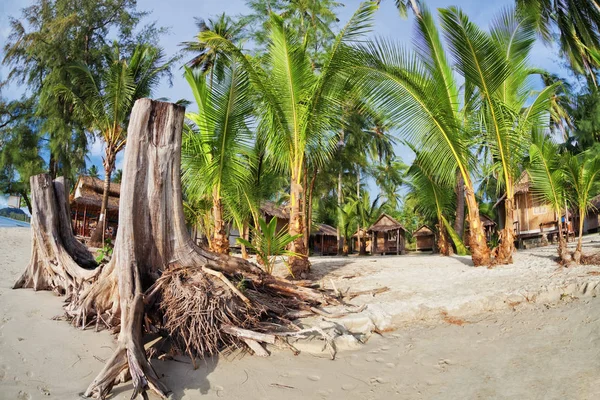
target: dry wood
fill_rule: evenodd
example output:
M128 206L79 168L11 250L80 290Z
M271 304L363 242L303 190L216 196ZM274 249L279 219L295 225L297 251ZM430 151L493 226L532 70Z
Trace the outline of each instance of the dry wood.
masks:
M275 344L275 335L271 334L266 334L249 330L236 327L229 325L225 325L221 327L222 331L231 335L239 337L245 339L249 339L257 341L271 344Z
M26 287L58 289L70 294L66 309L73 324L81 328L106 326L119 332L116 350L84 394L90 397L105 398L116 384L131 378L135 395L147 396L146 392L151 389L164 398L169 392L159 380L148 359L142 338L144 331L166 330L175 346L195 359L218 352L229 346L247 346L262 355L258 341L276 343L275 337L299 337L314 331L322 335L334 358L335 350L333 340L323 331L317 328L281 334L271 334L291 325L287 316L289 312L341 302L325 291L296 285L287 280L265 275L260 268L243 259L210 252L197 246L189 236L184 219L180 178L181 138L184 109L176 105L143 99L136 102L131 116L123 168L123 181L120 199L119 224L113 256L108 264L93 271L81 268L64 247L62 235L72 235L72 229L57 217L57 211L68 213L68 207L56 205L54 186L47 176L41 175L32 180L34 211L32 221L34 244L31 263L18 285ZM82 249L67 237L74 254Z
M248 305L250 305L250 300L241 293L224 275L223 273L216 271L210 269L206 267L202 267L202 271L209 274L217 277L223 281L238 297Z
M267 357L270 355L269 354L266 349L265 349L256 341L251 339L245 338L243 340L254 353L256 355L260 357Z
M368 290L353 292L346 294L345 297L352 299L359 296L364 295L370 295L374 297L375 295L380 294L386 292L390 290L388 287L381 287L383 288L371 289L373 290Z
M88 266L95 266L93 258L87 249L83 249L74 238L68 214L68 205L60 203L65 201L64 184L61 180L57 186L59 195L49 174L42 174L30 177L31 191L32 215L31 221L32 241L32 250L30 262L25 271L12 288L32 288L36 290L52 290L59 294L71 295L74 291L78 291L92 282L99 271L81 268L77 261Z

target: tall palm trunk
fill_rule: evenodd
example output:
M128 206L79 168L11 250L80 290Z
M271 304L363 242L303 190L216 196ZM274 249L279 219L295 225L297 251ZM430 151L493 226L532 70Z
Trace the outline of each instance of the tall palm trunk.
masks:
M339 255L344 252L344 239L342 235L341 229L344 224L342 206L343 201L342 190L342 179L343 175L341 169L338 175L337 196L337 203L338 207L337 214L338 212L337 231L337 254Z
M457 170L456 197L457 195L456 208L456 216L454 224L454 229L457 233L460 239L463 239L464 226L465 218L465 199L464 180L459 170Z
M90 238L90 246L95 247L103 247L105 240L105 233L107 225L107 210L109 197L110 193L111 177L112 172L115 166L116 152L112 146L107 146L105 152L105 156L103 163L105 174L103 186L103 194L100 212L97 225Z
M302 180L301 172L303 167L295 167L292 173L290 193L290 217L288 231L291 236L301 235L290 244L290 249L295 255L289 257L288 261L290 269L295 279L304 278L310 270L310 263L306 254L306 249L303 238L304 234L304 219L301 211L304 203L304 190L301 184Z
M508 195L504 202L505 206L505 225L500 234L500 243L495 260L495 264L511 264L513 261L512 257L514 250L514 242L515 238L514 229L514 197Z
M472 256L472 260L475 266L491 265L491 258L490 251L487 245L486 239L479 215L479 209L475 194L475 193L469 182L465 181L465 195L468 211L469 235L468 242Z
M440 218L438 222L438 231L439 233L437 242L437 246L439 251L441 255L446 256L450 256L452 247L450 246L448 236L444 224L443 220Z
M561 264L567 264L571 262L572 258L568 251L566 239L563 235L562 222L560 218L558 220L558 232L559 238L558 253ZM567 229L567 236L568 234L568 227Z
M308 193L305 199L305 208L304 223L305 233L304 240L306 251L306 255L309 256L309 250L308 239L310 236L312 225L313 199L313 195L318 169L315 169L312 177L310 183Z
M578 232L578 241L577 243L575 252L573 254L573 260L578 264L580 263L582 255L582 243L583 229L584 221L586 210L582 208L581 207L579 211Z
M249 225L248 221L244 221L242 228L242 232L241 233L242 239L249 241ZM249 257L246 246L243 244L241 244L241 250L242 258L247 260Z
M214 228L212 244L212 250L218 253L223 254L228 254L229 250L229 241L225 224L223 217L223 206L222 201L220 197L216 192L213 195L213 216Z

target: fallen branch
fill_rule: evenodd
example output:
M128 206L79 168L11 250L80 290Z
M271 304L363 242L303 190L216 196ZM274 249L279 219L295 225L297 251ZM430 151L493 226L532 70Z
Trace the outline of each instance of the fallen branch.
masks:
M370 295L373 297L378 294L380 294L386 292L390 290L388 287L384 287L376 289L368 290L367 290L349 293L345 296L350 299L350 300L362 295Z

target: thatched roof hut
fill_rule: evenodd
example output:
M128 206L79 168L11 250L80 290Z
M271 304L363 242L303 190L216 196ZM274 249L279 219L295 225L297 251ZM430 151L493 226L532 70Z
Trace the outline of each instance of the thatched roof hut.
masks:
M433 250L435 241L435 234L427 225L423 225L413 233L413 236L416 240L416 250Z
M337 229L329 225L317 223L313 225L311 236L309 242L310 247L313 253L323 255L334 255L338 253L337 244Z
M84 237L90 237L92 231L97 223L101 209L104 183L103 180L89 176L81 175L77 181L74 190L70 196L70 205L74 229L76 235ZM120 184L111 182L107 209L107 219L109 231L115 233L118 225L118 216L120 189Z
M391 254L389 253L403 254L405 249L405 240L404 236L407 231L397 220L387 214L383 213L372 226L367 229L367 233L371 234L372 238L371 242L372 244L371 253L376 254L379 252L383 254Z
M104 181L97 178L81 175L76 183L74 192L70 196L71 207L78 206L82 207L87 206L90 208L96 208L100 209L102 203L103 189ZM109 193L108 208L109 211L118 211L119 206L120 184L111 182Z

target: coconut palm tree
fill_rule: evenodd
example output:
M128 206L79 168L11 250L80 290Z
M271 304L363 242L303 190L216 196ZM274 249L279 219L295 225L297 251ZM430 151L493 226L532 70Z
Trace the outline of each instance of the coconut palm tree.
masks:
M592 81L596 81L594 70L600 66L600 60L598 53L600 46L600 7L597 1L557 0L516 0L517 8L534 19L538 32L547 43L551 43L555 29L559 31L559 42L561 51L566 57L574 71L581 74L586 74Z
M425 152L418 152L416 158L407 173L407 184L409 188L409 192L408 197L414 200L416 211L428 220L434 223L438 231L437 238L437 245L438 249L442 255L450 255L452 249L449 242L447 229L444 223L444 215L450 215L454 209L454 195L453 186L446 183L440 182L432 171L428 170L429 163L423 160L430 155ZM461 245L457 243L457 248Z
M227 58L221 54L217 49L211 47L201 39L202 33L208 31L214 32L227 39L235 43L242 39L244 35L244 24L223 13L215 18L209 18L208 20L198 19L196 21L199 33L197 35L195 41L182 42L183 51L194 54L194 56L185 64L192 69L197 69L210 75L210 82L212 82L216 74L217 79L222 79L225 67L227 63Z
M93 178L98 178L99 174L99 173L98 169L96 165L92 165L87 171L87 175Z
M73 64L69 69L73 86L58 85L55 89L55 94L73 105L74 112L86 123L88 129L98 135L105 145L103 164L105 173L103 191L103 196L98 225L91 237L90 244L97 246L103 244L106 219L106 211L110 189L111 175L115 167L116 155L125 147L127 136L127 125L130 113L134 103L137 99L149 96L161 77L169 72L171 61L165 62L161 49L150 45L138 45L128 59L124 58L116 43L107 53L107 66L98 80L86 64Z
M387 41L378 40L361 46L356 56L354 71L358 86L364 89L364 96L383 110L393 123L400 127L400 133L417 148L428 152L432 155L427 161L433 169L440 172L440 180L448 183L454 181L457 169L464 180L470 235L469 242L475 266L491 264L490 253L479 217L479 209L471 173L473 161L470 149L472 137L466 124L470 110L463 106L469 103L460 96L458 80L448 60L433 17L426 9L421 9L421 17L417 18L417 38L415 42L416 49L414 53L407 52ZM463 94L468 101L470 92ZM449 41L449 46L454 46L453 42Z
M289 207L290 213L289 234L294 237L305 232L303 217L306 190L304 177L307 158L307 148L320 148L320 152L310 156L324 159L333 154L339 130L340 103L348 94L342 73L350 67L352 60L348 44L361 37L371 25L372 16L376 8L375 3L365 1L336 37L325 57L325 61L319 71L315 71L307 50L294 32L287 28L282 18L276 14L271 14L269 47L263 64L255 63L230 41L213 32L203 32L202 39L209 45L230 54L243 64L257 93L261 96L262 101L259 107L259 133L267 138L269 153L278 167L288 172L290 179L290 196ZM297 255L290 257L289 263L294 277L301 277L311 269L302 237L297 237L291 244L291 251Z
M535 40L534 21L529 18L523 18L510 9L503 10L493 22L488 35L469 20L467 16L454 6L441 11L442 26L451 45L451 51L458 70L470 87L466 106L469 110L470 118L482 133L485 145L493 159L493 169L498 172L498 177L505 190L505 227L501 234L501 243L495 260L497 264L511 263L514 250L514 231L513 227L514 199L514 182L520 175L523 159L526 153L531 132L534 127L548 126L555 93L558 83L543 87L531 97L531 75L539 73L528 66L528 56Z
M570 203L578 212L578 240L575 252L573 254L573 258L576 263L580 263L582 252L582 247L583 225L586 214L592 206L590 202L593 196L595 196L600 188L600 157L598 154L598 148L596 148L574 155L567 152L563 166L566 183L572 191L570 197Z
M566 180L565 172L562 166L563 159L560 155L559 146L548 137L538 133L533 136L533 140L529 150L529 155L530 161L527 169L531 182L531 187L532 195L550 206L557 217L559 240L558 253L562 262L569 263L571 256L568 254L565 236L568 232L563 233L562 228L561 216L567 203Z
M238 198L238 188L249 182L248 164L243 156L250 153L252 136L249 125L253 107L249 91L249 81L247 75L238 62L232 62L229 67L223 69L223 77L208 84L205 74L200 71L194 71L187 67L184 75L193 92L198 109L197 113L187 112L186 117L189 121L182 149L183 180L186 187L186 196L191 199L210 198L212 202L212 210L214 227L210 248L214 251L225 254L229 251L228 232L224 217L225 205L230 210L235 210L236 198Z

